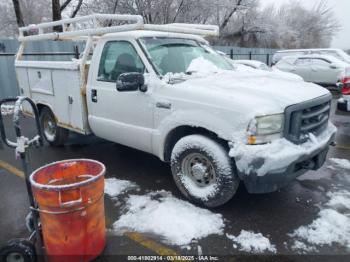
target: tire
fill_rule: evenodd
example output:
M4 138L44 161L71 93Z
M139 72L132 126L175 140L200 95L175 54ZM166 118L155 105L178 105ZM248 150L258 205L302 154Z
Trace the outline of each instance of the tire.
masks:
M184 196L194 203L211 208L221 206L230 200L236 192L240 182L231 160L223 146L211 139L202 135L190 135L179 140L175 145L172 151L171 160L171 168L173 177L177 186Z
M35 247L31 242L25 239L15 239L9 241L6 246L2 247L0 250L0 262L36 262L37 259Z
M40 122L45 139L50 145L55 146L61 146L65 143L68 138L69 132L68 130L60 127L57 124L56 118L50 109L46 107L45 107L41 110L40 115Z

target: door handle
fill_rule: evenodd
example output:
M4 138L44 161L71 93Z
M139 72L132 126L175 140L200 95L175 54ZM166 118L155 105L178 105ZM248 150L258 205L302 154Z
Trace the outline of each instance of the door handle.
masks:
M170 102L166 101L159 101L157 102L156 103L156 107L159 108L167 109L171 109L172 104Z
M91 92L91 101L95 103L97 103L97 90L96 89L92 89Z

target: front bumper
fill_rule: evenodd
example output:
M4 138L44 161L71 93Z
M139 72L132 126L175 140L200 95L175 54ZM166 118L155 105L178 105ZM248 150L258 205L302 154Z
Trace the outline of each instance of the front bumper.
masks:
M273 192L287 185L295 179L310 170L317 170L322 167L326 159L329 148L329 144L334 141L332 137L327 145L323 147L309 155L301 157L292 163L287 167L285 171L279 172L272 172L262 176L251 174L248 176L244 176L243 180L248 192L251 193L266 193Z
M310 170L317 170L322 167L326 159L330 144L335 140L336 129L331 123L327 130L323 132L320 138L308 142L303 145L296 145L282 139L271 144L256 146L248 146L241 150L231 149L230 155L235 158L237 168L240 179L243 181L249 193L266 193L273 192L287 185L297 177Z

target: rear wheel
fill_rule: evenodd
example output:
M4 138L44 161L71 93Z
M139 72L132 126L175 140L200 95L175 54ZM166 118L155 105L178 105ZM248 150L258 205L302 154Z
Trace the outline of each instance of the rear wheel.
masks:
M43 132L45 139L50 145L55 146L59 146L63 145L66 141L68 137L69 131L66 129L62 128L57 125L57 122L55 117L51 110L46 107L41 110L40 115L40 121Z
M25 239L15 239L9 241L6 246L2 247L0 250L0 262L35 262L37 259L35 247L31 242Z
M226 150L222 145L211 139L202 135L190 135L179 140L174 147L171 158L171 166L173 177L177 186L184 195L191 201L207 207L216 207L222 205L231 199L237 190L240 181L237 175Z

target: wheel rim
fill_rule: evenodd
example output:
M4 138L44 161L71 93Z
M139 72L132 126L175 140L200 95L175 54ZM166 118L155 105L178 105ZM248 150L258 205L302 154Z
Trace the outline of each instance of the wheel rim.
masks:
M216 180L216 175L214 167L212 163L205 155L198 153L191 153L184 158L182 162L182 174L186 176L192 180L196 185L202 188L213 184Z
M52 117L46 114L43 118L43 130L46 138L50 141L54 141L56 134L57 125Z
M24 257L21 253L15 252L8 254L6 258L6 262L23 262L25 261Z

